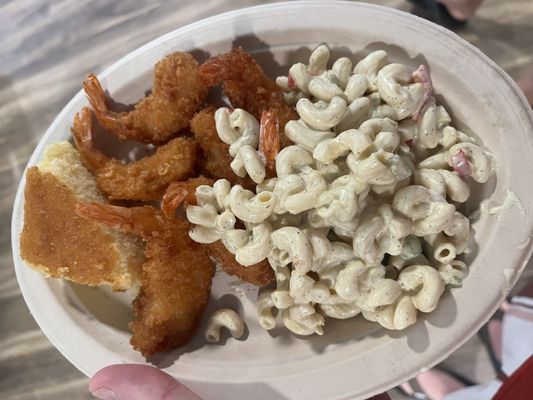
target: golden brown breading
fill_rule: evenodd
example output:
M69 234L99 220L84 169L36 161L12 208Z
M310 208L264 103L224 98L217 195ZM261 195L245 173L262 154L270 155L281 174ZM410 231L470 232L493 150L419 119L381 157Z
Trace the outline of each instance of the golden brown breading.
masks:
M21 257L34 269L48 276L66 279L82 284L93 285L110 284L114 290L125 290L137 279L138 269L143 260L142 253L138 254L135 247L142 244L132 242L125 238L118 238L105 227L96 222L83 220L75 212L75 205L80 201L74 192L50 173L41 173L37 167L32 167L27 171L26 178L24 212L24 226L20 238Z
M190 120L207 96L207 89L199 77L198 64L191 54L180 52L175 52L165 57L155 65L154 82L151 94L144 98L135 105L135 110L128 112L118 112L110 111L106 102L106 96L96 76L91 74L87 77L83 85L84 89L99 122L108 130L122 139L129 139L147 143L159 143L167 141L181 130L188 127Z
M193 118L191 122L191 130L202 152L199 162L201 172L215 179L227 179L233 184L239 184L246 188L255 188L254 184L248 176L241 178L234 173L230 166L232 159L229 153L229 146L220 139L217 133L214 119L215 109L212 107L207 107L197 113Z
M257 120L261 119L262 112L271 109L277 114L280 124L280 132L281 146L285 147L293 143L284 135L284 127L287 122L298 118L296 111L285 102L283 93L273 80L268 77L252 56L239 47L211 58L199 67L200 75L206 86L213 87L223 83L224 94L227 95L234 108L241 108L251 113Z
M213 186L214 180L200 176L195 178L191 178L186 181L174 182L169 185L163 196L161 203L161 209L166 216L170 217L174 216L176 209L184 202L187 204L196 204L196 187L203 185Z
M78 204L77 212L86 218L98 221L123 232L139 235L146 244L145 253L148 260L143 266L140 278L141 287L138 295L133 303L135 319L129 324L133 334L131 341L133 347L147 357L159 352L168 351L187 343L195 332L209 296L214 268L203 246L191 240L188 235L189 223L182 220L165 218L160 211L150 206L126 208L94 203Z
M223 271L230 275L236 276L246 282L262 287L267 285L275 281L275 275L268 261L266 260L251 266L244 266L237 262L234 255L229 252L221 241L217 241L207 245L209 255L221 267Z
M86 107L75 116L72 132L77 147L87 168L96 175L97 185L111 200L140 200L144 201L159 200L171 182L186 179L193 174L197 156L197 145L193 139L185 137L179 137L172 140L157 149L155 153L138 161L124 164L117 160L109 158L94 147L93 140L93 129L91 111Z

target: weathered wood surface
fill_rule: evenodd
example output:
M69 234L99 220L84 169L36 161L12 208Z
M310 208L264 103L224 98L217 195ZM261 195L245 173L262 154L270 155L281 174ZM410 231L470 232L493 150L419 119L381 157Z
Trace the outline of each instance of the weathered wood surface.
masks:
M228 10L265 3L257 0L224 1L220 0L193 1L177 0L172 1L132 0L123 1L105 0L82 1L74 0L1 0L0 5L0 320L0 397L5 400L39 399L43 400L62 399L76 400L92 398L86 389L88 380L62 357L41 333L29 312L20 294L13 269L10 245L10 220L15 190L25 165L33 149L48 125L72 96L79 90L82 79L90 71L97 72L144 43L190 22ZM533 70L533 2L529 0L487 0L476 16L460 34L480 48L516 78L528 69ZM476 380L486 380L492 375L487 356L475 337L448 359L448 365ZM411 3L403 0L372 1L409 11L412 7Z

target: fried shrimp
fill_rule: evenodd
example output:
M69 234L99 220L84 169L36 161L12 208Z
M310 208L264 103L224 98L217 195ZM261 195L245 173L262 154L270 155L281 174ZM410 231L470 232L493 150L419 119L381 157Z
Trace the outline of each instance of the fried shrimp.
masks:
M197 186L206 185L211 185L215 182L211 179L200 176L195 178L191 178L185 181L171 183L166 190L161 203L161 210L169 218L173 216L179 205L185 202L187 204L196 204L196 198L195 194Z
M271 109L267 111L263 111L261 118L260 128L259 151L264 155L266 163L266 172L268 177L276 177L275 159L280 150L280 133L279 120L275 112Z
M181 130L187 127L194 113L204 101L207 95L207 89L201 81L198 71L198 64L191 54L180 52L176 52L165 57L155 65L154 80L152 92L136 104L133 110L128 112L117 112L109 110L105 93L95 74L90 74L83 83L84 90L99 122L108 130L124 140L129 139L147 143L159 143L167 141Z
M249 266L244 266L237 262L234 255L229 252L221 241L217 241L213 243L207 244L207 250L209 255L221 268L225 272L230 275L235 276L244 281L260 287L263 287L275 281L275 274L268 261L264 260L259 263Z
M90 220L94 220L125 233L137 235L145 242L145 254L147 258L140 275L140 291L133 303L134 319L129 326L133 333L131 343L133 347L147 357L159 352L167 351L187 343L195 332L209 296L214 269L203 246L191 240L188 236L189 223L182 220L165 218L160 211L150 206L126 208L97 203L81 203L76 206L77 214Z
M228 97L233 107L244 109L252 114L259 120L263 111L271 109L278 115L281 133L286 123L291 120L298 119L296 111L284 101L283 91L269 78L253 58L241 48L236 48L231 51L211 58L199 67L200 75L206 86L213 87L223 83L224 92ZM292 144L290 140L282 133L280 137L282 148Z
M254 188L255 186L249 177L239 178L233 171L230 166L232 159L229 153L229 146L220 139L217 133L214 116L216 110L212 107L207 107L197 113L193 118L191 122L191 129L197 142L201 149L202 154L199 160L201 172L215 179L227 179L233 184L239 184L246 188Z
M220 240L205 245L209 255L221 268L225 272L230 275L236 276L246 282L262 287L267 285L275 281L275 275L267 260L261 262L250 266L244 266L237 262L234 255L230 253L222 242ZM162 207L164 214L170 216L174 215L176 208L184 201L192 205L197 205L196 197L194 194L197 187L203 184L211 184L208 179L201 177L182 182L177 182L170 185L163 198Z
M118 160L109 158L94 147L93 140L93 131L91 111L87 108L83 108L81 112L75 116L72 132L76 145L87 168L96 175L97 186L112 200L159 200L170 183L189 178L194 172L194 168L197 156L197 146L194 140L186 137L179 137L158 148L154 154L135 162L124 164Z

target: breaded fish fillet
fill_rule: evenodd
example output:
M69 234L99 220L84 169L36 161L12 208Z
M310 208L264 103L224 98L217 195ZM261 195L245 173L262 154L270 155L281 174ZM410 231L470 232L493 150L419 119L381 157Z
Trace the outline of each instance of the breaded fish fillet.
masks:
M96 186L95 179L82 164L79 154L69 142L58 142L49 147L42 162L36 167L29 168L26 174L24 213L24 225L20 238L21 257L32 268L50 277L67 279L77 283L94 286L108 283L115 290L126 290L135 282L144 259L141 242L135 237L118 233L97 222L84 220L75 214L75 205L82 201L105 202L104 197Z

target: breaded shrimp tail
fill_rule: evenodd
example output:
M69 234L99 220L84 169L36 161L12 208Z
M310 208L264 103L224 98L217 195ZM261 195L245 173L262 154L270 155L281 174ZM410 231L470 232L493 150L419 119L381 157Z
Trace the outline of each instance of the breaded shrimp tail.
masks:
M78 204L77 213L84 218L100 222L120 231L140 236L146 245L145 252L148 261L143 265L140 280L140 291L133 303L135 319L129 324L133 334L131 341L133 347L147 357L159 352L167 351L186 344L194 334L204 309L208 301L214 269L204 247L190 239L188 235L189 223L182 220L166 218L159 210L149 206L128 208L92 203Z
M173 217L177 209L182 203L189 204L196 204L196 188L202 185L207 185L212 186L214 182L213 180L202 176L198 176L200 177L188 179L187 181L174 182L169 185L161 201L161 210L168 218Z
M145 143L159 143L168 141L180 131L188 126L190 120L207 96L207 90L200 78L198 71L198 64L191 54L180 52L176 52L167 56L158 62L155 67L153 88L150 94L137 103L132 111L126 112L117 112L109 110L105 93L98 79L94 74L90 74L83 83L84 90L97 118L103 127L124 140L134 140Z
M95 174L98 187L112 200L159 200L168 186L171 182L186 179L193 175L197 156L197 145L193 139L186 137L175 138L157 149L155 153L138 161L124 164L118 160L111 159L95 148L93 141L93 126L91 112L88 108L84 108L80 113L75 116L72 132L76 146L81 154L83 162L89 170Z

